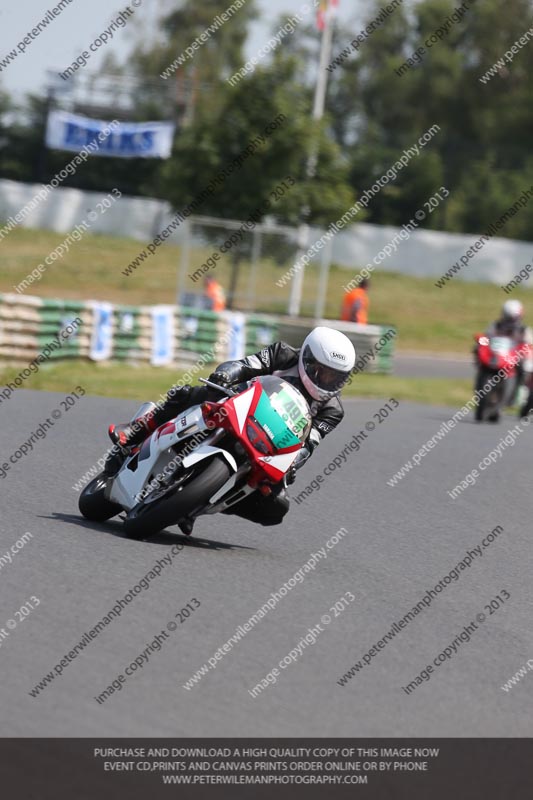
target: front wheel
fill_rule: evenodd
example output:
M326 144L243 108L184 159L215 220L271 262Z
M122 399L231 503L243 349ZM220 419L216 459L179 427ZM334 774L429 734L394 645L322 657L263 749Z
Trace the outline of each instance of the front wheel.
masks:
M218 491L229 478L232 470L224 458L215 457L209 463L201 462L196 467L186 481L178 487L170 497L164 497L151 503L143 501L130 510L124 522L124 528L127 535L134 539L144 539L162 530L166 527L175 524L206 505L211 497Z
M507 379L493 386L489 390L485 395L479 398L477 406L475 410L475 419L479 422L487 421L494 422L498 422L500 417L500 411L503 407L506 395L506 390L508 390ZM476 385L476 390L480 391L484 389L489 380L494 376L494 372L482 369L479 369Z
M105 498L104 493L107 481L107 478L101 473L84 488L80 496L78 505L81 513L88 520L99 522L105 521L118 514L122 511L122 507L110 501Z
M519 415L520 418L525 418L529 416L533 410L533 390L530 390L528 398L525 404L520 408Z

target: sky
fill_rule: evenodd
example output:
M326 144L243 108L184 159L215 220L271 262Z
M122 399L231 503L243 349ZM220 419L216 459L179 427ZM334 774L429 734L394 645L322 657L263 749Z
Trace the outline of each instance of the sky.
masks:
M117 16L128 4L128 0L74 0L13 61L0 71L0 88L5 88L19 99L24 92L40 92L45 88L48 70L55 74L64 71ZM4 4L0 11L0 62L21 41L59 0L21 0ZM254 25L247 46L247 57L254 55L266 42L279 15L285 13L290 16L301 8L306 0L257 0L262 16ZM115 31L112 40L91 57L85 70L92 71L98 68L105 53L113 51L121 61L132 47L139 30L138 25L126 26ZM150 31L161 7L168 7L170 0L129 0L129 5L143 24L143 30ZM355 34L359 32L363 8L368 6L368 0L340 0L339 24L348 25Z

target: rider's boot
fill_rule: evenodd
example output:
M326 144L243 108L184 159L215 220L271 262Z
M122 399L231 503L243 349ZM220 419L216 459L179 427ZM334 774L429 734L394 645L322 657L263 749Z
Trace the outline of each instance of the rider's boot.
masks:
M116 475L127 457L128 451L115 444L107 453L103 469L103 474L106 478Z
M179 521L178 525L181 531L186 535L191 535L193 530L195 520L190 518L186 518Z
M112 475L117 473L132 448L143 443L147 436L164 423L171 419L188 406L192 388L188 385L181 387L173 387L168 393L165 403L131 422L122 424L110 424L108 433L114 445L107 457L103 472L107 475Z
M182 387L173 387L168 393L165 402L132 422L115 425L110 425L108 433L113 443L123 447L131 447L142 443L146 437L164 423L171 419L187 407L191 393L191 388L188 384Z
M114 445L108 453L106 459L103 471L106 476L116 475L133 447L142 443L149 433L158 427L154 422L154 416L152 412L149 413L137 419L130 423L121 424L117 425L113 424L109 425L108 433Z
M108 434L113 443L123 448L130 447L142 443L149 433L152 433L158 426L153 412L149 412L145 415L140 417L129 423L119 424L111 424L108 430Z

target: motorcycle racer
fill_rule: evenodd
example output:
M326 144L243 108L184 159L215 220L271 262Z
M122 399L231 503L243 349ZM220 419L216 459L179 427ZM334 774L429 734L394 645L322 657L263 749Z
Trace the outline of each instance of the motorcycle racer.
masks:
M262 375L275 375L294 385L307 400L313 421L309 435L294 464L284 480L286 484L294 483L296 470L301 468L324 437L340 423L344 415L340 394L354 367L356 356L353 345L343 333L326 327L317 327L308 334L299 350L283 342L277 342L241 360L229 361L219 364L208 380L222 387L232 387ZM176 417L190 406L200 404L209 399L213 390L206 387L187 386L170 388L163 404L132 423L110 426L109 434L117 449L109 457L103 472L111 476L117 472L130 448L139 444L162 424ZM261 525L279 525L289 509L289 502L283 482L268 498L255 492L229 511ZM189 534L193 529L190 522L190 529L183 531Z
M488 338L500 336L509 337L518 345L526 344L533 345L533 330L523 323L524 311L523 304L517 300L506 300L502 307L500 318L491 323L485 334ZM521 406L525 401L528 391L524 384L529 379L532 366L525 357L516 365L517 381L515 395L516 400Z
M518 344L524 343L533 344L533 331L523 323L524 310L521 302L517 300L507 300L502 307L500 318L494 321L489 327L486 333L487 337L502 336L506 336L511 338Z

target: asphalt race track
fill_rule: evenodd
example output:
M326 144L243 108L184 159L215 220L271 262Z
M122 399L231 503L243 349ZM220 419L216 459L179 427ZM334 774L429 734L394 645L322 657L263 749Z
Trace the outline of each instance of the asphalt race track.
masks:
M533 654L532 597L531 459L533 428L526 430L454 501L446 494L479 464L518 421L508 416L498 427L462 421L393 488L386 482L456 410L403 403L379 424L375 416L383 401L348 401L345 421L300 473L292 495L302 492L369 422L375 425L355 451L300 504L293 503L285 525L270 530L230 517L201 518L190 541L174 528L144 543L124 539L119 519L100 526L81 519L73 485L107 449L107 423L125 420L138 404L87 396L55 420L54 427L1 479L0 557L28 530L33 536L9 563L0 562L0 636L2 736L390 736L533 737L531 702L533 673L507 693L500 688ZM20 390L2 406L2 464L60 404L61 395ZM342 527L348 531L329 552L190 691L182 688L192 674ZM141 592L35 698L28 694L100 619L177 543L186 545L169 566ZM423 611L392 637L344 687L336 681L372 648L388 631L498 525L504 529ZM201 603L132 676L101 705L95 700L194 598ZM403 689L482 612L486 617L472 637L408 695ZM326 616L330 617L313 644L308 643L275 682L254 698L248 693ZM357 597L336 618L331 608L347 591ZM510 594L494 613L485 608L493 598ZM15 613L29 601L35 606L27 617Z
M456 356L450 355L446 356L432 354L396 353L394 357L393 368L393 374L402 377L408 377L427 378L431 377L442 378L465 378L472 379L474 369L472 356Z

